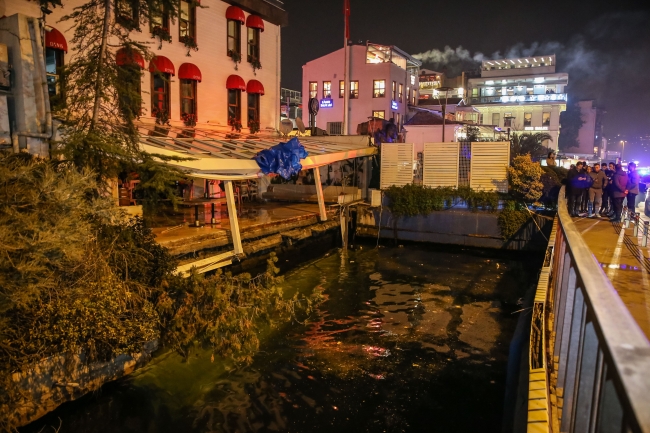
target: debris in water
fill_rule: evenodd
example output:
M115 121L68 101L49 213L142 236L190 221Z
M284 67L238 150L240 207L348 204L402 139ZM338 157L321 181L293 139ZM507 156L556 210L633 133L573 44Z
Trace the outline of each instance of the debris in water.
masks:
M214 363L214 352L211 356L211 363Z
M350 262L351 263L355 263L352 259Z
M370 377L375 379L378 380L384 380L385 378L385 376L380 374L378 375L373 374L369 374Z
M364 344L363 348L368 354L379 357L386 357L390 355L390 350L375 346L365 346Z

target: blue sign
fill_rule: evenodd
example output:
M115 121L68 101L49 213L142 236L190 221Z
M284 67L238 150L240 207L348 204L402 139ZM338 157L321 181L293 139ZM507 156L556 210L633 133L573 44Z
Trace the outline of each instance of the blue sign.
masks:
M329 98L325 98L320 100L320 108L333 108L333 99Z
M394 101L391 101L391 109L394 110L398 110L398 102Z

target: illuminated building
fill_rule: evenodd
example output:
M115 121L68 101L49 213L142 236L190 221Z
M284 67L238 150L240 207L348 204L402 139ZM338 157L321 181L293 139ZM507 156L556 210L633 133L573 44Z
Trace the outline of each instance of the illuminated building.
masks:
M479 124L488 125L505 129L509 128L513 132L546 132L552 137L552 142L545 144L549 147L557 149L560 130L560 113L566 110L567 96L565 89L568 83L568 73L557 73L555 55L520 58L482 61L481 78L472 78L468 79L466 99L470 105L480 111Z

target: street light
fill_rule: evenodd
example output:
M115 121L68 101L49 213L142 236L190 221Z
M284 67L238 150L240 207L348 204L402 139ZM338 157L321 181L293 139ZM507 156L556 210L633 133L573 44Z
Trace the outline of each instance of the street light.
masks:
M445 92L445 103L444 105L441 103L442 108L442 142L445 142L445 127L446 109L448 98L448 91L454 89L451 87L444 87L444 86L436 89L438 92L443 91ZM438 97L439 102L441 102L440 98Z

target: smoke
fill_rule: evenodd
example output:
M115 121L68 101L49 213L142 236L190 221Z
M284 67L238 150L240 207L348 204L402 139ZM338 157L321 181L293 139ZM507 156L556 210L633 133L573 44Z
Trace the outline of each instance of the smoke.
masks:
M421 53L413 55L414 58L420 60L424 63L428 63L440 65L445 65L464 62L472 62L470 61L481 63L484 59L484 55L479 52L476 53L472 56L469 50L465 49L461 46L459 46L455 49L453 49L449 46L445 46L444 50L440 51L441 50L434 49Z

